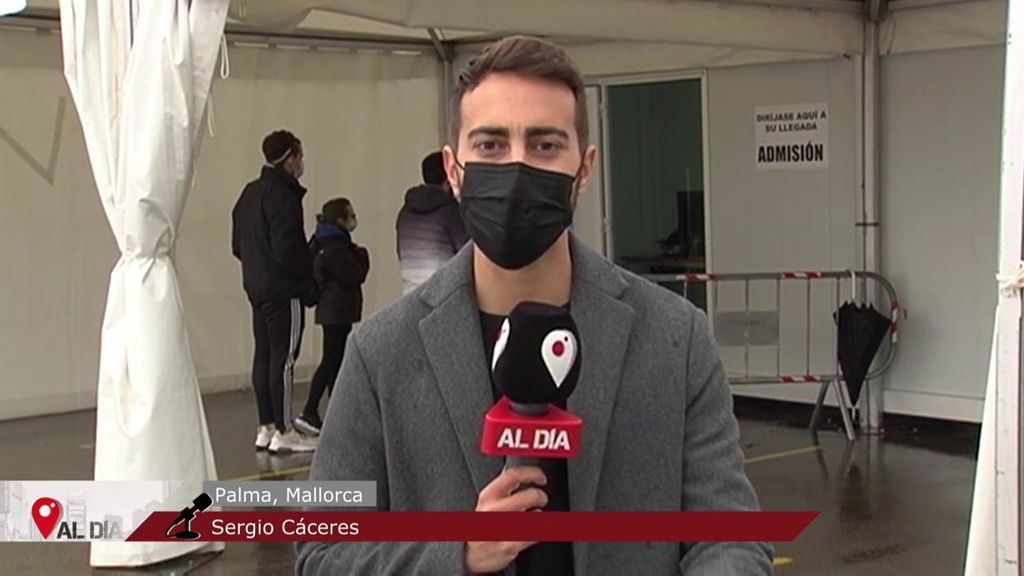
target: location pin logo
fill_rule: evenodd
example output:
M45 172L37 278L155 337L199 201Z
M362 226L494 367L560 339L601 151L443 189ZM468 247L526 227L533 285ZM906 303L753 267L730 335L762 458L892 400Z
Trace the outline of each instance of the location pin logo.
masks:
M508 319L505 319L499 331L493 352L491 369L494 370L508 342L510 331L510 324Z
M542 344L542 356L546 367L553 380L556 388L560 388L573 366L577 352L576 340L571 331L558 329L553 331L546 336Z
M31 512L34 523L39 530L44 539L48 538L59 521L62 514L62 508L59 502L49 497L38 498L33 504Z

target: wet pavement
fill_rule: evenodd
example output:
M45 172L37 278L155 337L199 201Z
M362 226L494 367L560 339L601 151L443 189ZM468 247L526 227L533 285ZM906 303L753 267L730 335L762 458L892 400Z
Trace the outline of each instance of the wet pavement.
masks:
M795 542L776 544L777 574L784 576L818 575L962 574L973 482L977 436L975 427L923 421L900 420L888 425L884 435L864 437L851 445L839 431L824 431L815 435L804 429L808 410L763 402L737 402L748 473L766 510L817 510L822 514ZM292 573L294 554L291 544L229 544L222 554L188 558L141 570L89 570L87 544L5 543L0 544L0 574L143 574L212 576L245 575L279 575ZM94 414L83 412L0 423L0 480L31 480L90 479L92 473ZM219 474L224 479L305 480L311 455L278 457L251 451L255 412L251 391L243 391L207 396L206 408ZM296 400L304 398L305 388L296 389Z

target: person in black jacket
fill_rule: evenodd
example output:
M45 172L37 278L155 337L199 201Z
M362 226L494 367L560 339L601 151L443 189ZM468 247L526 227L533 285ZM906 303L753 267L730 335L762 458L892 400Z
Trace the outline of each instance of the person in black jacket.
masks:
M362 285L367 277L370 265L368 251L352 242L351 235L357 225L357 218L350 201L344 198L336 198L325 203L319 216L316 232L309 245L314 257L313 269L320 293L315 319L323 331L323 349L321 362L313 377L308 400L301 416L294 424L306 434L318 435L323 422L319 415L319 405L325 390L330 394L342 363L347 339L354 323L361 321L363 302Z
M241 261L244 287L252 308L255 346L252 373L252 382L258 406L259 424L255 445L258 450L268 449L272 452L307 452L316 449L316 439L304 436L290 427L294 364L299 354L304 321L304 306L314 306L317 295L312 270L312 259L307 247L303 225L302 199L307 191L299 182L304 169L303 145L292 133L282 130L271 133L263 140L262 149L266 162L259 177L245 186L232 212L232 247L234 255Z

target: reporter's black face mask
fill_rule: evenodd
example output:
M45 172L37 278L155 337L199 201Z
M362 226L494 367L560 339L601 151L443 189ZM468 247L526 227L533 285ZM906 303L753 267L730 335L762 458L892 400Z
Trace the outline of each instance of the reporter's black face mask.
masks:
M543 255L572 223L572 197L576 177L562 173L539 169L520 162L506 164L472 163L465 165L460 197L460 211L470 237L489 259L504 269L515 270L529 265Z

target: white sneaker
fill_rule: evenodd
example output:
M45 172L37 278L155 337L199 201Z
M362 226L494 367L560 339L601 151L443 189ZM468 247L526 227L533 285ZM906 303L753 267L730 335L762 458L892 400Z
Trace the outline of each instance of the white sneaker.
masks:
M293 425L303 434L307 436L316 437L320 435L320 427L312 421L311 417L300 417L294 420Z
M302 435L297 431L293 429L283 434L279 431L276 431L269 445L269 450L272 453L285 452L311 452L315 450L318 444L317 439Z
M272 425L262 425L257 430L257 436L254 444L257 450L266 450L270 445L276 430L276 426Z

